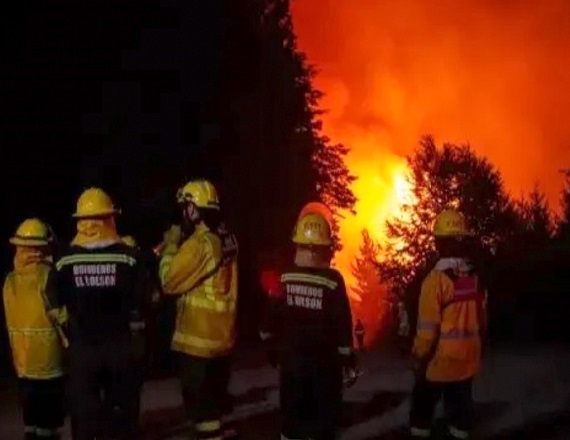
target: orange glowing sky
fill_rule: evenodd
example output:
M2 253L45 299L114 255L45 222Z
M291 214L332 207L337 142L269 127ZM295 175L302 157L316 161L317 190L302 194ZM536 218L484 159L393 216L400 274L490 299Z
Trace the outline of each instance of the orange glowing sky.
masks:
M315 86L326 93L321 105L330 111L324 116L324 131L335 141L344 142L353 149L346 161L350 168L360 179L353 188L360 201L357 206L358 217L342 222L341 236L347 249L339 257L338 264L344 272L358 246L361 227L368 227L377 238L382 239L384 219L397 211L398 192L402 192L403 157L414 149L421 134L433 134L437 141L470 142L477 152L488 157L501 170L508 189L517 196L538 182L553 204L557 203L562 178L557 171L563 167L570 167L570 38L570 0L293 0L293 18L299 46L319 72Z

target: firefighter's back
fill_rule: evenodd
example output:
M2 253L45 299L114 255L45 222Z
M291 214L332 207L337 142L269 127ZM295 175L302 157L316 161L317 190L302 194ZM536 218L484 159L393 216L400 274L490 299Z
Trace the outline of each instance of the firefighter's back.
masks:
M281 281L285 298L285 306L283 324L283 340L284 360L304 358L314 361L319 360L318 364L336 362L339 356L339 347L350 346L352 335L351 320L344 282L340 273L331 268L320 268L300 267L296 266L282 274Z
M115 337L130 334L129 322L134 319L132 314L138 312L140 303L140 267L134 251L122 243L117 243L106 247L86 248L72 245L57 262L58 278L58 288L69 313L71 337L77 341L96 344L111 340Z

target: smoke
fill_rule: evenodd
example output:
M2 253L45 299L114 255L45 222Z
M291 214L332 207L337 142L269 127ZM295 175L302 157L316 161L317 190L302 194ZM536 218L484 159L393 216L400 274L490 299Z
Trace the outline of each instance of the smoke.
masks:
M433 134L438 141L469 142L477 152L488 157L502 172L507 187L515 197L538 183L555 206L558 202L562 179L558 169L570 166L570 124L566 121L570 106L570 3L566 0L389 0L296 0L293 4L293 15L299 46L319 72L315 85L327 94L322 105L329 110L324 119L324 130L333 140L346 142L353 150L347 162L357 175L364 166L381 181L379 185L390 186L392 179L386 169L401 164L401 157L411 152L422 134ZM372 194L369 177L363 185L367 187L365 200L375 197L381 207L386 196L379 190Z

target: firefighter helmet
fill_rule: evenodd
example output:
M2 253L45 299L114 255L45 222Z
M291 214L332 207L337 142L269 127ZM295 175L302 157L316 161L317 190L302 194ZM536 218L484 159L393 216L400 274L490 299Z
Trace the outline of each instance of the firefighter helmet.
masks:
M320 215L325 218L331 227L333 223L333 215L331 211L324 203L320 202L313 201L306 204L302 209L297 219L299 219L310 213L315 213Z
M315 213L310 213L305 215L298 220L293 233L293 242L298 245L319 246L328 246L332 245L332 237L330 224L322 215Z
M182 188L180 188L177 193L177 201L182 204L191 202L199 208L214 209L219 209L220 206L217 191L213 184L206 180L195 180L187 182Z
M451 209L444 210L436 217L434 225L433 232L436 237L458 237L471 235L467 227L464 216L458 211Z
M120 213L120 210L115 208L109 195L101 189L93 187L84 191L79 198L77 202L76 211L72 216L79 219L83 218L100 217L112 216Z
M51 238L50 232L46 224L37 218L30 218L22 222L17 229L13 237L9 240L12 245L19 246L46 246L50 244Z

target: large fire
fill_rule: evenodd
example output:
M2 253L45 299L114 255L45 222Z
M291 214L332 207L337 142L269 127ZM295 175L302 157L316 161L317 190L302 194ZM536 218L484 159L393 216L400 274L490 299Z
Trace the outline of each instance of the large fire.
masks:
M351 282L350 265L360 243L360 230L366 226L378 241L384 238L384 220L398 211L399 202L406 192L404 156L412 151L422 134L433 134L437 141L467 142L498 166L510 191L517 196L538 182L553 204L557 203L562 178L557 171L570 165L570 124L566 123L570 106L570 58L567 53L570 42L570 3L566 0L517 1L467 0L460 1L440 0L295 0L293 4L293 18L299 46L319 72L315 86L326 93L322 103L328 111L324 118L324 131L335 141L343 142L352 148L346 163L359 179L353 189L359 199L356 217L347 217L340 227L345 250L338 258L338 265Z

